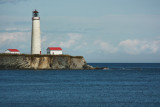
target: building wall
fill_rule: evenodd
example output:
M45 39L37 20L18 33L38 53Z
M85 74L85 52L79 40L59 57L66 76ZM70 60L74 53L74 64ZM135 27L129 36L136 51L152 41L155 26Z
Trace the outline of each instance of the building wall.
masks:
M56 55L61 55L62 54L62 50L51 50L47 49L47 54Z
M47 47L47 54L50 54L50 51Z
M31 48L31 54L40 54L41 48L41 43L40 30L40 18L38 17L33 17L32 20L32 35Z
M7 50L6 49L5 53L12 54L20 54L20 52L11 52Z
M55 51L50 51L50 54L53 55L61 55L62 53L62 51L58 51L54 50Z

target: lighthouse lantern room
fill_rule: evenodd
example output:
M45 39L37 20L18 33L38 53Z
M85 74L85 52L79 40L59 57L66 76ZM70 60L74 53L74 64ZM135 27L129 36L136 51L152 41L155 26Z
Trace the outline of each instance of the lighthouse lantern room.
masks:
M36 9L34 12L33 10L33 17L39 17L39 13Z

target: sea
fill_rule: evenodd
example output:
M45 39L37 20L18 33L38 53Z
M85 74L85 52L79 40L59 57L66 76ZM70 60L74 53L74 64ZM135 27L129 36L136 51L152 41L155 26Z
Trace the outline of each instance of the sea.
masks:
M95 67L107 67L110 69L100 70L0 70L0 107L160 107L160 63L88 63Z

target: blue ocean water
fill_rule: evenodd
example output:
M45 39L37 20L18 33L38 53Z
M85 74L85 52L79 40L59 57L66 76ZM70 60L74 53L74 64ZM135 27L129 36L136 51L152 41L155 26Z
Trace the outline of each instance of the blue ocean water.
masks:
M160 106L160 63L128 63L90 63L90 65L100 67L109 67L109 70L0 70L0 107L156 107Z

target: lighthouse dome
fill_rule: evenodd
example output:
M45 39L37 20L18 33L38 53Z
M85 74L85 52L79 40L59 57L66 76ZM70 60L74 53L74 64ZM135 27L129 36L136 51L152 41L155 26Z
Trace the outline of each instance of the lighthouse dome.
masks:
M38 17L39 16L39 12L35 9L33 12L33 17Z

